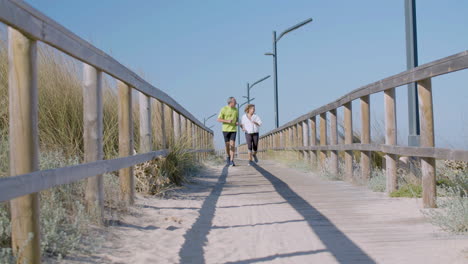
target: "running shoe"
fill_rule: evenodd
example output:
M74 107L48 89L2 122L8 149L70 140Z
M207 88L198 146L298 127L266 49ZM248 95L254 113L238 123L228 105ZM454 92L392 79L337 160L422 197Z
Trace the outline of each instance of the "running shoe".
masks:
M233 160L231 161L230 162L231 167L232 166L236 166Z
M253 157L256 163L258 163L258 159L256 154L254 154Z

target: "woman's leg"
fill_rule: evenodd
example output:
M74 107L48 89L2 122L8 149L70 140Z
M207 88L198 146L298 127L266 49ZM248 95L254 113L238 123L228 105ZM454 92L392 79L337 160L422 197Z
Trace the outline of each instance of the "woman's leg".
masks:
M258 158L257 158L256 154L258 147L259 133L255 133L253 134L252 135L252 141L253 155L255 162L258 162Z
M252 159L252 146L253 148L252 144L253 142L252 138L252 134L250 134L246 133L245 136L246 136L246 140L248 147L249 157L249 161L253 160Z
M252 134L252 144L253 152L256 153L258 148L259 134L260 133L256 133Z

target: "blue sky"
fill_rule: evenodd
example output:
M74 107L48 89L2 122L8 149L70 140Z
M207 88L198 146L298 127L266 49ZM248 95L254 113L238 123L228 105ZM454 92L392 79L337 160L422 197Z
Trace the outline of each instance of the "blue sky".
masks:
M280 124L332 101L350 91L367 84L406 70L404 18L404 0L306 1L253 0L228 1L216 0L194 1L134 1L112 0L88 1L27 0L30 4L77 34L113 56L123 64L141 74L147 80L169 94L201 120L220 110L228 96L236 96L241 103L247 84L272 73L272 58L262 55L272 50L272 30L281 31L312 16L313 22L285 36L278 44L278 68ZM420 64L454 54L468 49L468 1L462 0L418 0L417 7ZM436 146L468 148L468 118L464 113L468 99L468 70L433 79L435 114ZM271 78L252 89L251 96L256 98L257 113L264 119L263 133L274 127L273 106L273 82ZM397 89L399 144L406 144L407 123L406 86ZM383 123L383 94L371 96L372 122ZM222 146L221 127L213 118L208 122L208 126L214 125L216 145ZM354 104L356 111L354 125L358 127L358 104Z

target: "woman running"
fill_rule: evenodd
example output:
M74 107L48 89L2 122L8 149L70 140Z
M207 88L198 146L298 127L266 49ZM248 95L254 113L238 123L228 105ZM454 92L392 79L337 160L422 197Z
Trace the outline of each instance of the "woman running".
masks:
M258 163L258 159L256 154L258 146L259 134L259 127L261 126L262 122L259 116L255 114L255 105L249 103L245 108L245 113L242 117L241 122L241 129L245 132L246 140L248 146L249 158L249 164L250 166L253 158Z

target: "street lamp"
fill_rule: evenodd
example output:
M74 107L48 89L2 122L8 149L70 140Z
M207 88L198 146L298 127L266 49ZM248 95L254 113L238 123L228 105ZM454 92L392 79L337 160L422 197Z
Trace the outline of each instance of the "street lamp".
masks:
M240 107L241 107L246 104L250 102L248 101L245 102L240 105L237 102L238 115L238 119L239 117L239 111ZM240 145L240 128L239 130L240 125L238 125L237 128L238 141L238 145ZM253 98L249 101L251 101L255 100L255 98Z
M208 121L208 120L216 115L216 113L212 115L207 118L204 118L204 122L203 123L205 127L206 125L206 121Z
M286 34L290 32L303 26L312 21L312 18L310 18L289 28L284 31L280 34L278 38L276 36L276 31L273 31L273 53L265 53L265 55L273 56L273 62L274 84L274 98L275 102L274 102L275 124L276 128L280 127L279 126L278 107L278 98L277 65L277 42Z
M252 89L252 87L261 82L269 78L271 76L269 75L255 82L251 85L250 86L248 82L247 85L247 103L250 103L250 89ZM243 97L245 97L244 95Z
M416 5L415 0L405 0L405 17L406 39L407 70L411 70L413 68L418 66L417 34L416 19ZM417 92L416 83L409 83L408 86L408 119L409 123L408 146L419 146L420 129L419 124L418 94Z

